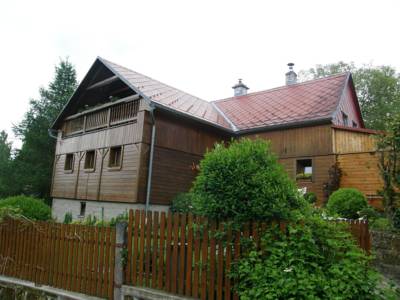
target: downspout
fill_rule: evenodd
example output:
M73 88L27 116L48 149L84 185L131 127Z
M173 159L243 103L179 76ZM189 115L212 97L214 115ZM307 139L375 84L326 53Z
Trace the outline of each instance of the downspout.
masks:
M151 144L150 142L150 153L148 169L147 188L146 199L145 210L148 211L150 207L150 199L151 189L152 171L153 161L154 151L154 147L156 130L154 112L155 107L152 104L150 107L150 113L152 121Z

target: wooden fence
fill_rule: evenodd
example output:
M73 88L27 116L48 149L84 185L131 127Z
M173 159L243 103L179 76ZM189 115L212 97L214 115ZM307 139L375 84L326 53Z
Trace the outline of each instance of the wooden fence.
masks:
M224 231L223 225L212 222L208 223L204 218L175 213L135 211L130 210L127 239L127 262L125 270L125 284L163 290L170 293L204 299L238 299L231 289L234 284L229 276L232 261L240 257L241 247L240 242L243 237L253 239L257 244L262 233L267 228L267 224L250 223L242 232L233 234L231 230L225 230L223 239L217 237L216 231ZM363 249L369 252L370 248L368 223L364 221L352 221L350 225L350 231L355 237ZM280 228L283 232L287 226L283 223L278 223Z
M115 228L78 225L70 225L42 222L34 222L6 219L0 226L0 274L58 288L111 299L113 299L115 243Z

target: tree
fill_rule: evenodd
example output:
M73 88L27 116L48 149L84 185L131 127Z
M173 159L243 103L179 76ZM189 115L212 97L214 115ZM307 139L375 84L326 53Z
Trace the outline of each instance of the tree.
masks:
M400 192L399 194L400 186L400 114L389 119L387 132L381 135L378 145L378 149L381 156L379 163L382 178L384 182L382 193L384 201L385 214L392 223L396 210L400 205Z
M206 154L200 165L200 173L196 178L191 192L196 212L215 220L230 220L239 225L252 220L291 219L293 215L293 210L300 209L303 203L299 199L295 186L272 153L270 147L270 143L260 139L254 140L242 139L238 141L232 141L228 147L223 144L217 144L214 149Z
M55 140L49 136L48 131L55 119L69 99L77 86L76 72L74 66L67 60L61 60L59 64L55 67L55 76L47 88L40 88L39 92L40 98L30 100L30 107L21 123L14 127L14 131L17 136L21 138L23 144L20 150L16 152L16 156L13 165L15 176L16 184L19 188L18 192L42 198L49 199L52 169L55 146Z
M10 193L10 180L9 182L11 167L10 169L11 163L11 152L12 146L11 142L8 141L8 136L6 132L1 130L0 135L0 198L2 198L9 195Z
M318 65L314 68L299 72L299 76L300 80L305 80L325 77L331 75L344 72L352 72L358 98L365 123L368 128L383 130L387 127L386 121L388 117L400 112L400 74L396 73L396 70L390 66L377 66L365 65L361 67L357 67L352 63L346 63L341 61L334 64Z

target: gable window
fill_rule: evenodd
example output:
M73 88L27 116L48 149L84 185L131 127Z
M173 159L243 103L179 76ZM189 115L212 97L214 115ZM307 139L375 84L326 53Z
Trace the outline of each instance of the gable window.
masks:
M85 216L86 208L86 202L80 202L80 212L79 216L81 217Z
M73 172L74 158L74 154L70 153L68 154L66 154L64 167L64 171L69 172Z
M95 168L95 161L96 157L95 150L89 150L91 151L86 151L85 159L84 164L84 169L87 170L94 170Z
M348 123L349 119L348 121L348 115L346 113L342 112L342 116L343 124L344 126L348 126L349 125Z
M118 169L121 168L122 164L122 146L117 146L119 147L114 147L110 148L109 159L109 168L114 168Z
M296 179L301 180L311 180L313 172L312 159L300 159L296 161Z
M357 128L357 123L353 121L352 122L352 126L353 128Z

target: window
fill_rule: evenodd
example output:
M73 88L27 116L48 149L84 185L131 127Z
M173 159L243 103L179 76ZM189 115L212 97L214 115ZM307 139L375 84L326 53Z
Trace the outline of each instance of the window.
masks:
M95 166L95 157L96 159L95 151L93 150L89 151L87 151L85 157L84 169L89 170L94 170Z
M86 202L80 202L80 212L79 216L83 217L84 215L85 217L86 206Z
M353 121L352 122L352 126L353 128L357 128L357 123Z
M343 124L344 126L348 126L349 125L348 122L348 115L343 112L342 111L342 116Z
M301 159L296 161L296 179L302 179L311 180L312 178L313 169L312 164L312 159Z
M66 154L64 168L65 171L72 172L73 170L74 160L74 156L71 152L70 154Z
M109 159L109 165L107 165L111 168L120 168L122 164L122 147L120 146L118 147L114 147L110 148Z

